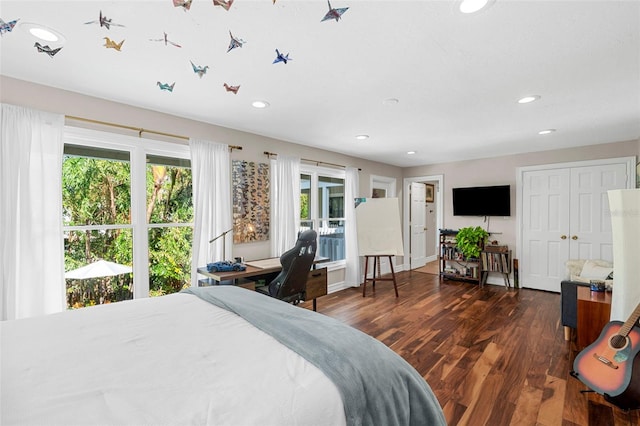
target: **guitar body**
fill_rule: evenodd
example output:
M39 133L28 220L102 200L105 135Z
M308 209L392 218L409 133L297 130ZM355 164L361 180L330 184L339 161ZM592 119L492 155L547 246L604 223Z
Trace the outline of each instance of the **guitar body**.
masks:
M619 331L623 323L619 321L612 321L604 327L598 339L579 353L576 357L573 365L577 378L597 393L604 395L611 402L623 408L640 408L640 358L636 356L640 351L640 327L634 326L629 332L625 346L619 350L612 348L611 339L620 338ZM635 402L636 407L623 407L614 401L628 405Z

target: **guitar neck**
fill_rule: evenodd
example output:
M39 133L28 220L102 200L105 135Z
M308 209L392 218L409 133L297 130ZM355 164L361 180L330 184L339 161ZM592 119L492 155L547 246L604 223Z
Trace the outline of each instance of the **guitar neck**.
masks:
M630 316L624 324L620 329L618 334L623 336L627 336L630 332L633 327L640 317L640 304L638 304L638 305Z

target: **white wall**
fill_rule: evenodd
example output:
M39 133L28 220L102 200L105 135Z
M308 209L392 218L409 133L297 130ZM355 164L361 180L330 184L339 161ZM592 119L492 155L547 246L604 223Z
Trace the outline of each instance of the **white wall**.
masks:
M631 156L640 157L640 139L628 141L603 144L549 151L544 151L491 158L436 164L405 168L403 178L431 175L444 174L443 192L444 214L443 228L456 229L467 226L481 226L487 230L487 223L483 223L483 218L460 216L453 216L452 209L452 187L502 185L507 184L511 185L511 217L491 217L489 224L489 231L502 233L491 236L491 239L498 239L500 243L507 244L514 252L514 257L518 257L516 250L516 183L516 168L535 165Z
M360 168L360 197L366 197L371 195L370 174L396 178L399 204L402 213L403 178L444 174L443 196L444 212L443 227L454 229L469 225L486 227L481 218L456 217L452 216L451 191L452 187L510 184L512 188L512 216L505 218L491 218L489 230L503 233L494 236L515 250L516 234L515 197L515 172L518 167L551 163L629 156L640 156L640 139L629 141L550 151L545 151L492 158L427 165L402 169L398 167L287 142L240 131L87 96L46 86L39 85L7 77L0 76L0 102L30 107L41 110L113 123L209 140L244 147L241 151L232 151L232 159L260 162L268 162L263 152L287 153L310 159ZM235 245L233 251L233 256L243 256L247 259L269 257L269 242L258 242ZM329 283L340 283L344 278L342 270L329 273ZM137 135L136 131L97 126L101 130ZM145 138L159 139L186 144L185 140L161 137L146 133ZM96 127L69 119L67 124L82 127ZM398 265L402 264L402 258L398 258Z
M231 154L231 159L259 162L269 162L263 151L283 153L313 160L360 168L360 197L370 196L370 174L393 177L401 183L402 169L398 167L369 161L358 158L287 142L275 139L135 107L23 81L0 75L0 102L28 107L61 114L157 131L229 144L242 146L243 150L234 150ZM244 256L247 260L270 257L270 241L252 243L236 244L233 249L233 256ZM95 128L100 130L137 136L138 131L89 124L84 122L67 119L67 124L73 126ZM150 133L143 133L145 138L163 140L187 145L187 140L158 136ZM341 283L344 279L344 270L329 272L329 284Z

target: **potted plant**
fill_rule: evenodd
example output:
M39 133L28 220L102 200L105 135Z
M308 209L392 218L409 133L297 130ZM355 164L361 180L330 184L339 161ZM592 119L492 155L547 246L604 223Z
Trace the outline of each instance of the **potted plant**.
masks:
M476 258L480 256L481 251L488 236L488 232L481 227L477 226L478 227L469 227L461 228L456 235L456 243L457 247L463 255L465 259Z

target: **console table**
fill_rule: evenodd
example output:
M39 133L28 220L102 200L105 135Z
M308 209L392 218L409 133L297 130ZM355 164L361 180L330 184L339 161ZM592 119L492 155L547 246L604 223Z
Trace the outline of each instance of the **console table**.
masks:
M590 290L590 287L582 286L577 287L577 343L578 349L582 349L597 340L604 326L609 323L610 319L611 303L611 292L595 292Z

